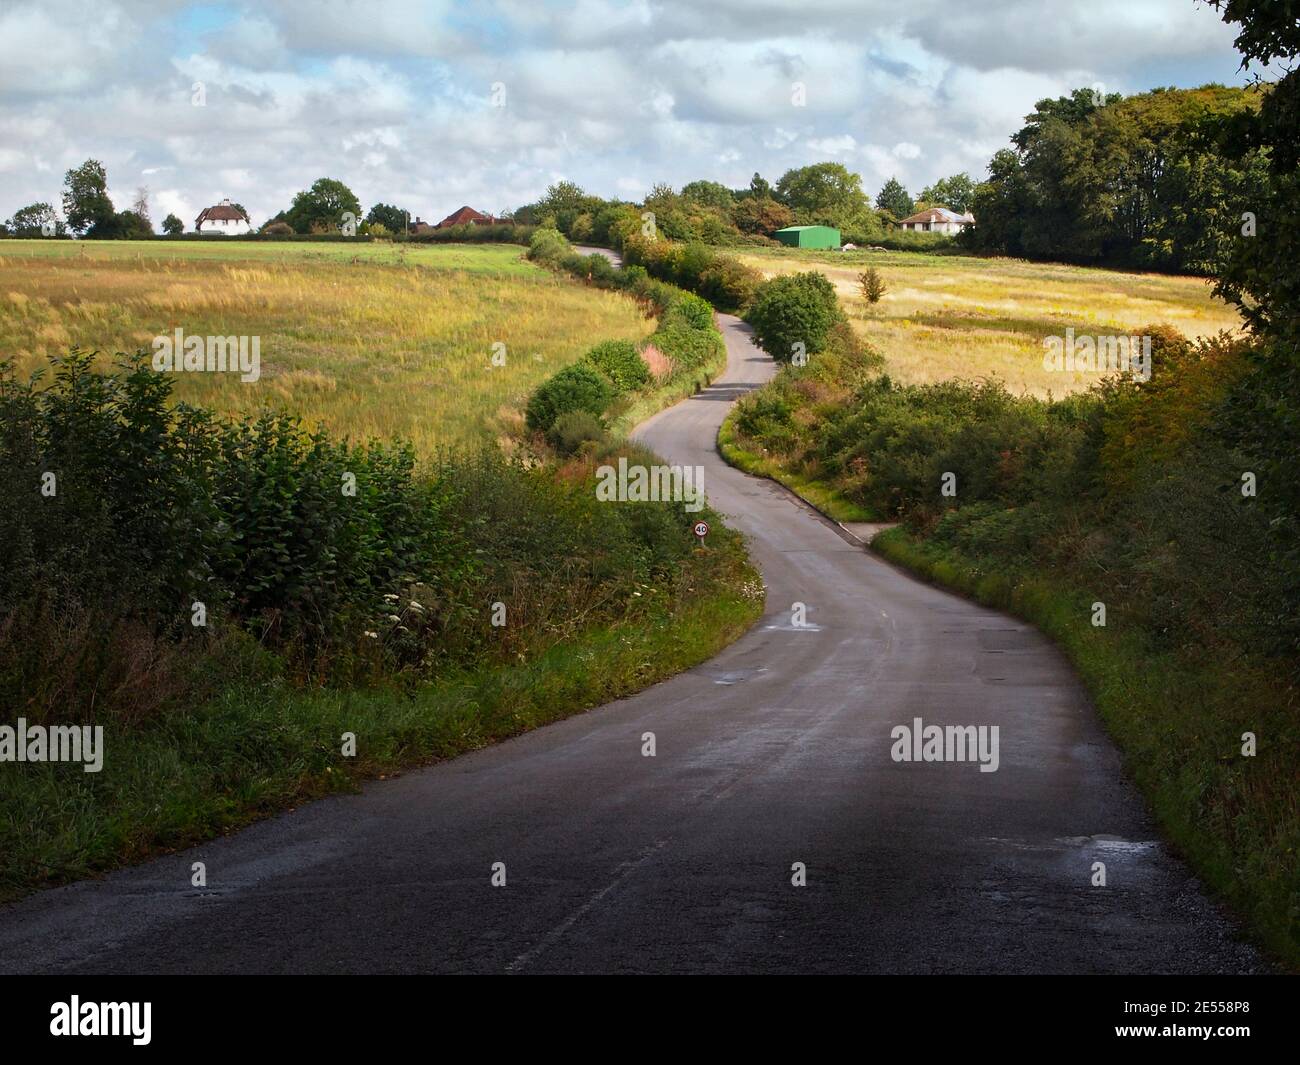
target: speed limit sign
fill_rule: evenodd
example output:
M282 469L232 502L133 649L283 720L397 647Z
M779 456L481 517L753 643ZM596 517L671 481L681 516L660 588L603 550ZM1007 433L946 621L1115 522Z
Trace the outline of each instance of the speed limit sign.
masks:
M708 534L710 530L709 524L702 520L695 523L693 532L702 542Z

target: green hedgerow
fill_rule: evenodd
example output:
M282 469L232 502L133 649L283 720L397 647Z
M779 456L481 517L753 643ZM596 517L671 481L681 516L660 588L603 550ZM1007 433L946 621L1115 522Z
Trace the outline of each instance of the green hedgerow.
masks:
M821 272L807 272L773 278L759 286L747 316L760 347L779 362L789 362L800 344L807 355L815 354L825 348L833 326L843 317L831 282Z
M571 411L583 410L599 418L614 397L613 387L605 376L590 366L579 363L564 368L538 386L529 399L526 410L526 424L530 430L544 432L550 429L561 414Z
M625 340L607 340L587 351L583 361L598 370L610 380L619 393L632 391L646 384L650 377L649 369L639 353L635 344Z

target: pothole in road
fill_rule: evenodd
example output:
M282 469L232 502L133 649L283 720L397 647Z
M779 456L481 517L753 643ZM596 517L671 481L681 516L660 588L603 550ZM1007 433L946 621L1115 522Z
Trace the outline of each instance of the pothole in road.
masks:
M713 682L718 685L730 685L748 680L757 675L767 672L767 667L758 667L753 669L736 670L719 673L712 676Z

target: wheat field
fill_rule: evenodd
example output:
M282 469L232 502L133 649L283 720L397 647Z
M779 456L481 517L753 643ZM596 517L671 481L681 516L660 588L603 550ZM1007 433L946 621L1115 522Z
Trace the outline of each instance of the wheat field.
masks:
M292 410L308 422L354 438L409 439L421 454L490 437L501 430L536 384L604 338L640 339L654 328L633 302L619 295L573 284L525 261L521 247L500 245L425 245L399 251L395 245L92 242L38 241L0 242L0 358L11 358L22 375L72 346L114 352L150 348L153 338L181 328L186 336L258 336L262 371L257 382L244 383L236 373L175 373L176 398L244 416L266 407Z
M1242 326L1237 311L1211 295L1211 285L1203 279L996 258L884 251L822 252L762 249L748 250L740 257L767 276L818 269L831 279L855 329L884 356L887 372L902 383L924 383L947 379L998 378L1014 392L1046 397L1085 389L1099 380L1097 373L1044 370L1044 337L1061 336L1072 326L1076 335L1135 334L1149 324L1168 323L1189 336L1207 336ZM874 266L885 281L886 293L877 305L869 305L858 288L857 274Z

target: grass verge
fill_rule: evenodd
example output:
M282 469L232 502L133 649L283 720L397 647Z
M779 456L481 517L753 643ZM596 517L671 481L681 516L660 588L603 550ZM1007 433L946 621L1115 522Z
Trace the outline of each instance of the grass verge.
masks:
M628 436L637 425L659 412L693 395L709 385L726 368L727 354L724 346L701 366L675 374L651 390L638 393L633 401L611 421L611 433L616 436Z
M876 512L850 499L834 487L786 469L779 461L767 458L745 448L740 441L734 422L734 411L724 422L719 431L717 444L719 452L728 463L746 473L771 479L788 488L833 521L840 522L874 522L882 519Z
M1151 653L1138 634L1114 622L1100 629L1089 623L1092 596L1044 573L995 571L951 550L937 549L900 527L878 535L870 546L883 557L930 581L1031 622L1063 648L1086 685L1106 727L1121 749L1127 770L1144 793L1161 828L1209 888L1245 919L1255 939L1293 970L1300 970L1300 819L1293 758L1298 727L1267 671L1255 664L1190 659L1179 653ZM1254 759L1237 758L1245 731L1260 738Z
M709 552L726 551L692 598L676 607L655 608L627 623L588 631L515 664L490 666L429 682L413 690L293 690L271 670L237 679L219 695L187 712L168 715L139 728L105 735L107 773L86 774L78 763L32 763L0 775L0 900L9 901L36 889L81 878L226 833L304 801L333 793L357 790L362 781L452 757L631 694L712 657L750 627L762 613L762 582L746 560L739 536L715 537ZM357 735L356 757L341 755L341 736L347 731Z

